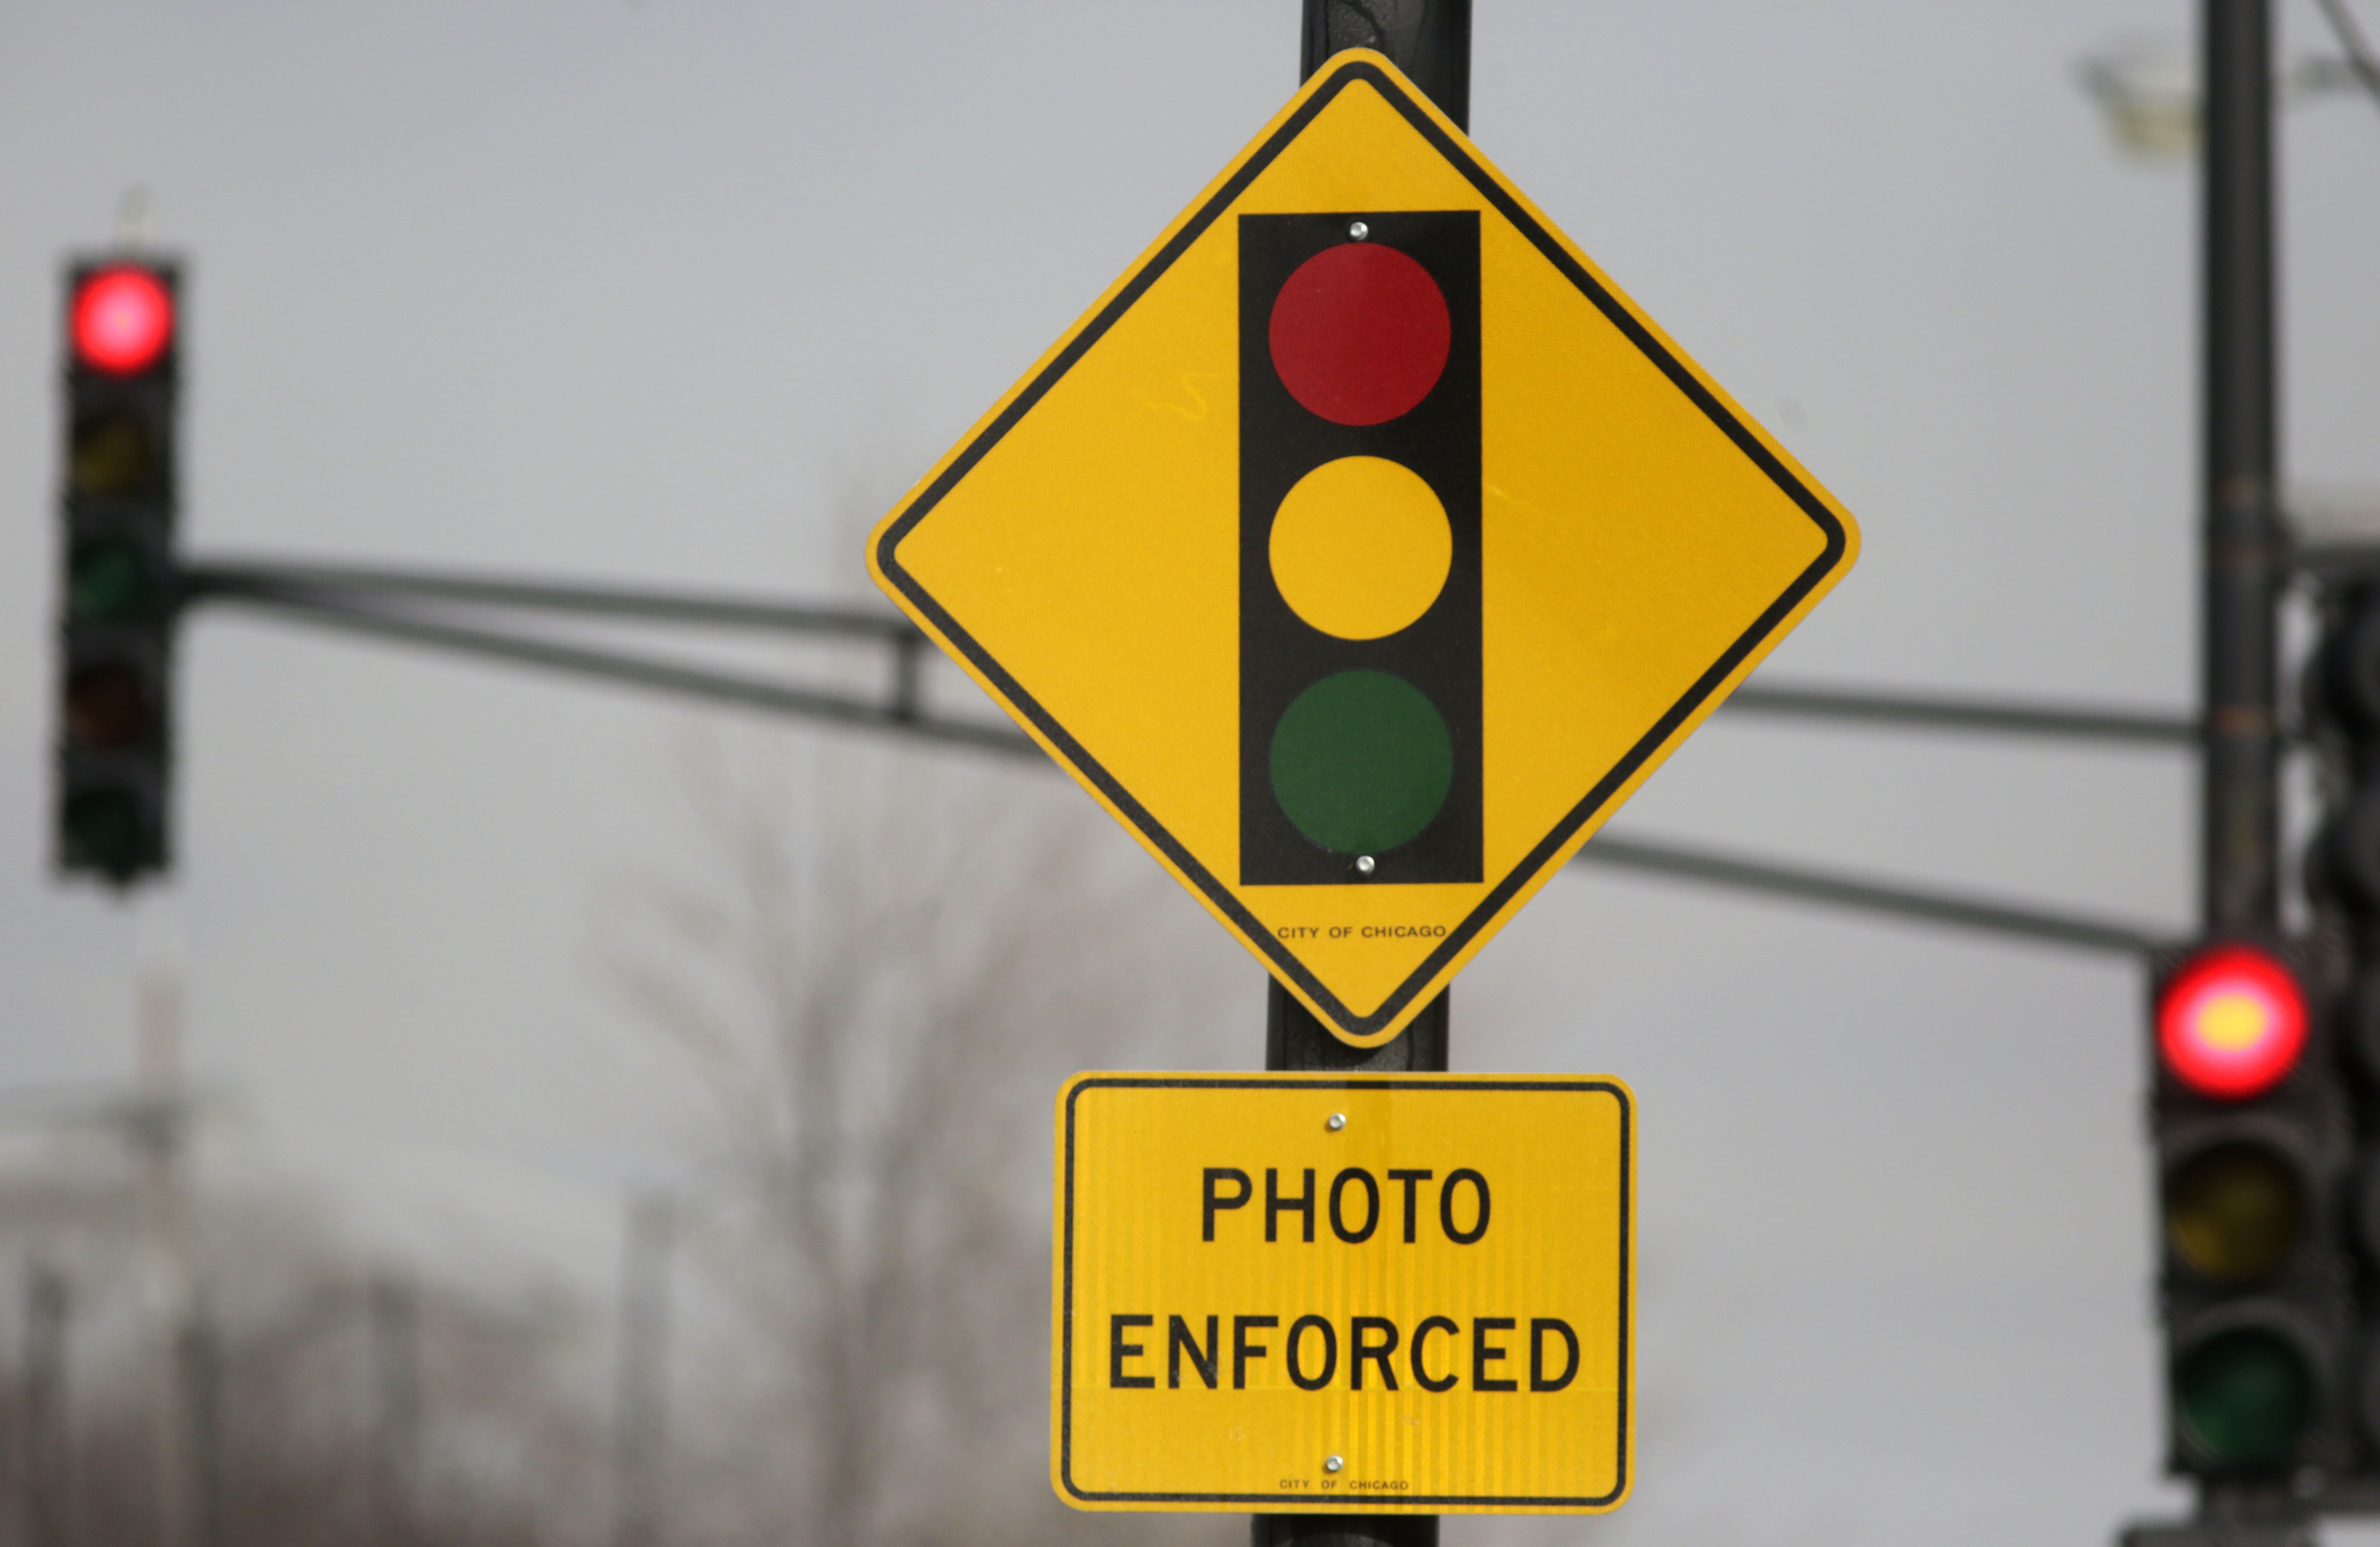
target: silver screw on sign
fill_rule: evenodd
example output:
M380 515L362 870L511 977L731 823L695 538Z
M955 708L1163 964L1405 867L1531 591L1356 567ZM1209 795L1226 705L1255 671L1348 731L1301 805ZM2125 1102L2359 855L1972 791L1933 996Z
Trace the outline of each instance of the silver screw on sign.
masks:
M1350 238L1356 241L1366 240L1370 233L1366 222L1358 220L1351 223L1349 232Z
M1326 1457L1322 1467L1327 1473L1336 1473L1343 1468L1343 1458L1337 1455L1332 1455Z
M1335 1132L1343 1129L1346 1124L1346 1119L1343 1114L1332 1113L1326 1121L1326 1127L1328 1130Z

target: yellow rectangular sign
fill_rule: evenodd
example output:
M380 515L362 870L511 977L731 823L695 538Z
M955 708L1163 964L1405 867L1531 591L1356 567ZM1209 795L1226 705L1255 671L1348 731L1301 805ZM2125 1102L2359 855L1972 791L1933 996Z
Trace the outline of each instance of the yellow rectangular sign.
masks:
M1633 1426L1634 1110L1632 1094L1617 1078L1586 1076L1087 1073L1067 1081L1057 1101L1052 1353L1052 1482L1062 1500L1085 1509L1524 1513L1595 1513L1618 1506L1630 1488Z

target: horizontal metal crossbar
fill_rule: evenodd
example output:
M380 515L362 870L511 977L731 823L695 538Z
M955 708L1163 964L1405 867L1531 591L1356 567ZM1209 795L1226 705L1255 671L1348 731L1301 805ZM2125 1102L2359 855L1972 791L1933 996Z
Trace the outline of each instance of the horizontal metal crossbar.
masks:
M297 565L232 559L192 564L183 569L185 593L194 597L249 593L261 587L282 592L395 597L582 615L890 640L917 637L913 624L894 612L863 605L827 605L590 585L492 579L373 566Z
M212 588L208 595L279 612L321 626L669 691L715 702L915 736L922 738L1011 753L1038 752L1030 738L1009 727L932 715L916 707L913 674L905 674L892 700L879 701L526 636L356 602L335 593L246 582Z
M919 668L927 640L904 618L878 612L363 568L221 562L189 566L185 571L185 598L242 603L320 626L686 695L704 700L1012 754L1038 754L1038 745L1014 727L929 714L919 704ZM1676 876L1782 896L2039 941L2142 956L2160 948L2165 939L2151 928L1743 859L1606 834L1588 843L1576 860ZM892 679L887 699L870 700L555 640L461 620L469 612L510 609L867 638L892 647ZM1931 726L2159 742L2194 741L2196 725L2178 717L1748 684L1728 701L1742 710Z
M277 594L335 595L367 603L382 598L454 603L475 607L835 636L904 643L922 638L908 620L892 612L862 605L832 605L462 575L374 566L343 566L225 558L195 563L184 569L185 591L193 599L270 591ZM2202 736L2198 720L2188 715L1754 681L1739 688L1721 706L1728 710L1892 725L2181 746L2196 745Z
M1965 730L2180 746L2195 746L2203 737L2200 723L2195 717L2150 712L2062 707L1990 700L1765 684L1756 679L1737 688L1721 708L1949 730Z
M1736 858L1700 849L1639 840L1604 833L1588 841L1573 862L1631 869L2033 940L2145 956L2168 945L2169 937L2150 926L2052 912L2025 906L1918 889L1897 883Z

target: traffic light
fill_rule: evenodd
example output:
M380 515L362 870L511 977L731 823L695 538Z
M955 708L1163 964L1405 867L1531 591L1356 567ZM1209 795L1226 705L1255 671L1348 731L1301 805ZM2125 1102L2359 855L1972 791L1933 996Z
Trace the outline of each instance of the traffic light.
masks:
M2351 1394L2340 1359L2350 1346L2347 1277L2338 1226L2348 1151L2345 1095L2309 985L2308 956L2297 947L2236 941L2205 943L2170 961L2155 993L2155 1118L2173 1467L2208 1478L2251 1479L2347 1463L2352 1443L2340 1415Z
M1243 884L1478 882L1483 865L1481 729L1481 427L1478 214L1460 211L1245 215L1239 218L1240 432L1240 860Z
M170 262L120 256L74 262L66 270L64 324L65 445L62 460L62 527L55 858L61 871L98 873L119 886L164 868L168 859L171 659L177 592L174 543L179 269Z
M2304 867L2321 932L2343 946L2344 968L2338 1021L2344 1065L2351 1073L2354 1159L2345 1188L2346 1228L2362 1312L2350 1349L2353 1407L2368 1473L2380 1473L2380 582L2350 571L2328 575L2320 596L2322 632L2303 678L2302 712L2317 760L2317 777L2325 810Z

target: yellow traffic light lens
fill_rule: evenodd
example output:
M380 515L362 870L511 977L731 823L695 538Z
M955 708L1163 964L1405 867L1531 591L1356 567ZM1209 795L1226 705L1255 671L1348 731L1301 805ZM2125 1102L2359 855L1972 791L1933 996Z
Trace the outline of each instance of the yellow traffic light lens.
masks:
M2313 1381L2303 1356L2289 1339L2265 1327L2240 1327L2216 1334L2186 1352L2174 1369L2177 1407L2184 1435L2208 1460L2229 1470L2267 1471L2284 1468L2296 1453L2313 1408Z
M2183 1161L2168 1177L2165 1206L2167 1241L2175 1259L2204 1280L2219 1285L2238 1285L2268 1277L2284 1263L2298 1240L2306 1212L2305 1190L2297 1170L2269 1148L2246 1141L2216 1145Z
M1328 461L1299 479L1275 514L1269 543L1271 572L1283 598L1302 620L1324 633L1348 640L1376 640L1404 629L1425 615L1443 589L1452 560L1452 535L1444 506L1425 479L1398 462L1377 457L1354 455Z
M128 412L100 412L79 417L72 426L68 472L71 493L84 497L125 499L140 496L154 490L161 469L151 429L139 418Z

